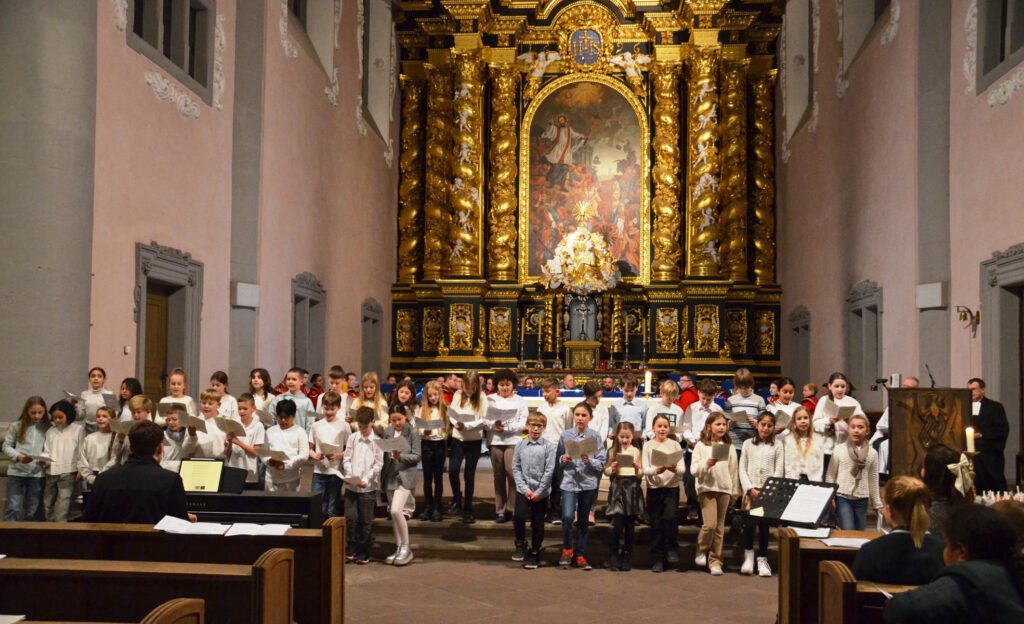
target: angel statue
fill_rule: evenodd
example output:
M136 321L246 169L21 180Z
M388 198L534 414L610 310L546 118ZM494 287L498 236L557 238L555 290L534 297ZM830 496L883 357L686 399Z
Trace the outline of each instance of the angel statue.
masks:
M524 90L524 100L530 100L535 96L539 88L548 67L553 63L562 59L560 53L556 51L541 51L540 53L526 52L518 56L517 59L523 62L529 74L528 82Z
M643 98L646 94L641 73L641 67L651 62L652 58L648 55L640 53L634 57L633 53L626 51L609 58L609 63L618 67L622 68L625 73L627 81L637 96Z

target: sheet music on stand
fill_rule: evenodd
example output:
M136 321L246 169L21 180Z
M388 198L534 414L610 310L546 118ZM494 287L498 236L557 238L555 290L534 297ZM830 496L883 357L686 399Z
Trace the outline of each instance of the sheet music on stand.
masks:
M766 523L808 528L817 528L824 519L835 496L838 485L820 482L810 482L774 477L769 477L761 489L761 495L748 514L759 518Z

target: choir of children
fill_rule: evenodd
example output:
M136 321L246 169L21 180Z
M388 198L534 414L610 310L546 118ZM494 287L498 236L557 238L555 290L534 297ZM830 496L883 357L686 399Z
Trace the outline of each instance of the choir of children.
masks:
M385 403L376 373L364 373L358 385L337 366L328 372L328 388L311 401L302 381L306 371L293 367L276 397L267 370L253 369L248 391L236 399L227 394L227 375L219 370L211 376L211 387L199 393L199 409L188 394L184 370L172 370L158 412L133 377L122 381L118 403L104 386L106 375L99 367L89 370L89 388L74 403L62 399L48 408L42 397L30 397L4 439L3 451L9 459L5 520L36 519L43 509L47 520L68 520L78 488L88 489L98 473L124 460L128 453L126 434L113 432L112 425L123 419L166 421L164 465L173 470L186 457L218 458L246 472L246 488L293 492L300 487L303 466L312 466L312 492L322 492L324 516L345 515L348 522L346 560L369 562L375 505L386 494L396 547L385 563L403 567L413 560L408 521L413 512L420 464L424 475L424 504L417 520L440 522L446 511L472 525L475 472L486 436L494 476L496 522L514 521L514 560L533 570L540 565L545 522L562 524L561 566L591 570L587 554L589 527L603 476L609 480L606 514L611 523L606 568L631 571L636 523L643 517L650 526L652 571L679 565L680 505L690 504L691 518L702 516L695 564L716 576L723 574L723 545L728 511L742 495L745 509L756 505L769 476L837 483L836 511L840 528L864 530L869 504L893 529L891 534L864 547L853 566L858 578L891 583L925 583L937 574L937 587L967 574L997 582L987 563L1003 555L982 547L970 531L995 520L961 514L964 504L941 509L968 524L946 532L946 554L940 540L929 533L929 505L950 503L952 485L942 466L957 461L954 451L930 450L922 481L907 476L891 479L880 497L878 455L868 442L871 427L843 374L830 375L826 397L817 402L813 385L805 388L803 404L793 401L797 385L787 377L778 381L770 405L754 392L754 378L747 369L738 370L725 409L745 416L729 419L715 400L718 384L707 378L685 388L696 399L679 406L679 386L665 380L655 402L637 399L638 382L632 374L621 380L622 398L607 405L600 401L603 388L594 381L583 384L585 400L568 409L556 379L540 380L543 402L533 411L516 391L520 381L511 370L498 370L492 378L493 393L486 396L477 373L427 383L418 399L412 382L399 382ZM745 550L740 573L772 576L767 557L769 527L745 517L742 537ZM924 588L898 603L900 614L930 608L923 602L939 600ZM452 503L442 509L446 459ZM244 432L225 433L224 419L240 421ZM205 420L206 432L195 427L196 412ZM852 407L852 415L837 417L840 407Z

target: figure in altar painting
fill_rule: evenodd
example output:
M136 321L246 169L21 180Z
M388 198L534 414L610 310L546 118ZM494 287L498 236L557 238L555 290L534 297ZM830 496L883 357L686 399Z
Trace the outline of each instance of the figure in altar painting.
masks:
M576 228L572 209L583 200L596 207L594 214L585 227L604 236L624 278L639 276L641 253L641 159L638 153L641 143L640 122L634 109L621 93L604 84L583 81L566 85L552 92L538 106L530 127L529 180L529 276L540 276L542 264L552 257L554 250L565 234Z

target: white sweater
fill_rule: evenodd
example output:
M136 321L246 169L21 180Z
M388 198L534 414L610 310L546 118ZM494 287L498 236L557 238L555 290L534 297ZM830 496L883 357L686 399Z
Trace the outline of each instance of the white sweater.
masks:
M727 462L716 462L714 466L710 467L706 463L712 456L712 447L700 440L695 446L691 460L690 471L696 479L696 490L698 495L706 492L725 493L738 497L741 493L738 471L738 462L736 450L733 445L729 445L729 458Z
M772 444L755 444L753 439L747 439L743 445L739 463L739 477L743 493L755 488L762 488L768 477L782 477L784 469L783 443L778 439Z
M838 484L838 495L850 499L861 499L868 498L872 509L878 509L882 507L879 491L878 474L878 456L876 451L869 446L865 465L858 478L853 478L852 471L854 463L849 453L847 443L842 443L835 446L827 471L826 482Z
M546 401L535 410L546 417L547 421L542 437L557 446L563 431L572 426L572 418L571 411L568 406L556 402L553 406Z
M478 408L474 410L472 403L467 397L464 406L461 402L463 395L459 390L454 396L452 402L448 408L449 419L453 427L452 432L452 437L457 440L466 441L482 440L484 433L488 426L488 422L484 419L489 403L486 397L482 397ZM453 411L461 413L475 413L477 418L464 424L464 429L460 432L456 427L457 422L451 415Z
M50 458L48 469L48 475L62 475L77 472L78 468L77 464L79 449L85 434L84 426L77 422L72 422L61 429L55 426L51 427L46 431L44 445L44 454Z
M503 425L503 431L499 432L495 428L498 421L489 421L490 427L488 434L488 445L493 447L498 446L514 446L521 440L526 427L526 420L529 412L525 399L516 394L504 399L496 394L487 397L488 407L488 413L492 410L499 410L505 413L514 415L501 421Z
M84 438L81 445L77 464L79 473L84 481L91 484L95 477L94 472L101 472L108 462L112 435L111 432L96 431Z
M792 434L784 438L784 477L788 479L799 479L802 474L812 481L821 481L823 477L823 446L825 438L820 434L814 434L810 439L810 447L805 454L801 453L801 442L796 435Z
M827 397L823 397L816 405L812 422L815 432L829 435L824 442L824 453L828 455L833 454L833 447L843 444L846 440L845 424L839 426L840 420L834 427L826 415L823 408ZM851 396L845 396L841 399L833 400L839 407L850 406L855 407L854 414L864 416L864 412L859 402Z
M309 446L308 438L304 429L294 423L289 429L282 429L277 425L273 426L266 430L266 443L270 451L281 451L288 456L288 461L284 461L284 467L280 469L267 465L266 478L274 483L280 484L299 480L301 466L308 460Z

